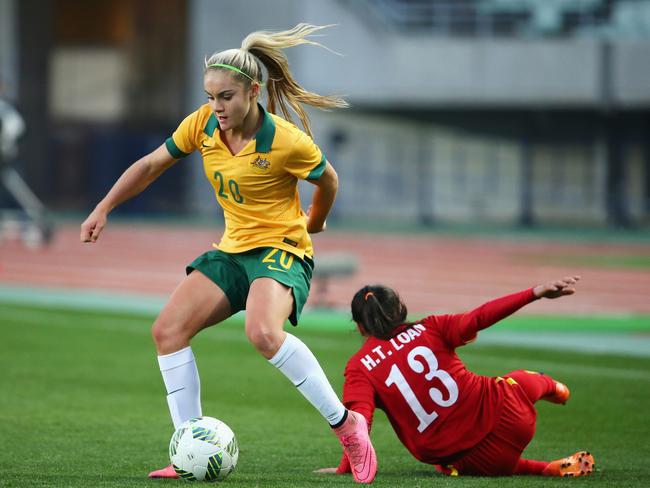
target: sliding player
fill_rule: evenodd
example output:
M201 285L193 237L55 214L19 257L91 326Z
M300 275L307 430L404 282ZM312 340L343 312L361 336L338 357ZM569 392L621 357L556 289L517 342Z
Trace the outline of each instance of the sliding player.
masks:
M571 393L565 385L542 373L519 370L496 377L481 376L467 370L454 350L475 340L478 332L506 317L532 301L543 298L553 299L574 293L579 276L570 276L491 301L470 312L462 314L430 316L418 322L406 323L407 309L393 289L382 286L366 286L357 292L352 301L352 316L361 334L367 338L360 350L350 359L345 370L344 403L351 410L361 413L371 425L375 407L384 410L399 439L418 460L435 466L437 470L450 475L506 476L511 475L580 476L590 474L594 468L594 458L589 452L581 451L562 459L550 462L522 459L521 454L534 436L536 418L535 401L543 400L564 405ZM318 472L343 473L350 471L345 454L338 468L325 468Z

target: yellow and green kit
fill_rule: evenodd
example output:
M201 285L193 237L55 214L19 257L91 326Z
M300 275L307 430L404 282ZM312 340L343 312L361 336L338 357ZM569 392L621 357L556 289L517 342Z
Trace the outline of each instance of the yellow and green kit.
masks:
M244 308L250 285L255 278L269 277L293 289L295 308L289 320L295 325L308 295L313 265L313 251L311 239L306 228L306 216L301 207L297 184L299 179L318 180L326 167L326 158L310 137L291 123L259 107L263 118L262 124L255 137L241 151L233 155L220 137L218 120L207 103L184 119L178 128L166 142L167 149L174 158L181 158L196 150L200 151L206 176L214 188L216 199L224 210L225 230L220 242L213 245L219 250L211 251L199 257L187 267L187 272L197 269L207 276L221 288L229 299L233 313Z
M207 103L187 117L165 143L172 157L181 158L196 150L201 152L206 176L214 188L216 199L224 210L225 230L218 247L221 251L236 253L260 247L276 247L289 252L301 258L313 255L312 243L306 228L306 216L301 208L297 185L298 179L318 180L326 167L326 158L310 137L294 125L275 115L268 113L260 106L263 122L256 136L238 153L233 155L220 138L218 121Z

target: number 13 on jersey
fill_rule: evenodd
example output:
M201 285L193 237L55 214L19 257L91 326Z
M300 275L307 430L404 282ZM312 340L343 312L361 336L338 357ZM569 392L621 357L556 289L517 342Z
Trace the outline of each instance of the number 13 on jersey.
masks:
M408 353L407 359L408 364L414 372L424 374L424 378L428 381L438 378L447 390L448 398L444 399L440 389L431 386L428 392L431 399L438 405L442 407L448 407L454 404L458 398L458 385L446 371L438 369L438 361L432 350L424 346L418 346ZM413 390L397 365L393 365L385 382L386 386L396 386L419 421L418 432L423 432L438 416L437 411L427 412L416 396ZM421 357L424 361L417 358Z

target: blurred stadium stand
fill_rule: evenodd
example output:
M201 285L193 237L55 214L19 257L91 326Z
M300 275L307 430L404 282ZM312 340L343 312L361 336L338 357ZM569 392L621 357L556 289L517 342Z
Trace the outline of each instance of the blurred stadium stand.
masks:
M387 28L408 35L432 35L444 37L515 37L605 35L620 37L647 36L650 23L650 7L647 2L638 0L346 0L347 5L380 22Z
M338 26L325 32L322 41L343 58L308 46L288 51L295 75L309 90L346 95L353 107L345 112L312 112L316 139L340 173L342 184L332 219L383 223L390 220L413 225L507 223L527 225L571 224L649 227L650 217L650 0L241 0L233 3L208 0L94 0L0 0L0 73L27 120L29 133L23 142L20 172L49 206L62 211L87 212L133 159L161 143L187 113L203 103L202 58L214 51L238 46L244 36L255 29L285 29L300 21ZM122 211L129 213L176 213L211 216L218 212L198 158L189 157Z

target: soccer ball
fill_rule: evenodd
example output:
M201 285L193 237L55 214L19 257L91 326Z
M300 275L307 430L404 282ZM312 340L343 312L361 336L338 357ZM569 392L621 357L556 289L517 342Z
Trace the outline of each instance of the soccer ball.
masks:
M169 447L170 460L176 472L183 479L190 481L222 481L236 468L239 452L237 441L233 432L225 423L215 418L204 416L187 420L175 431L171 439Z

